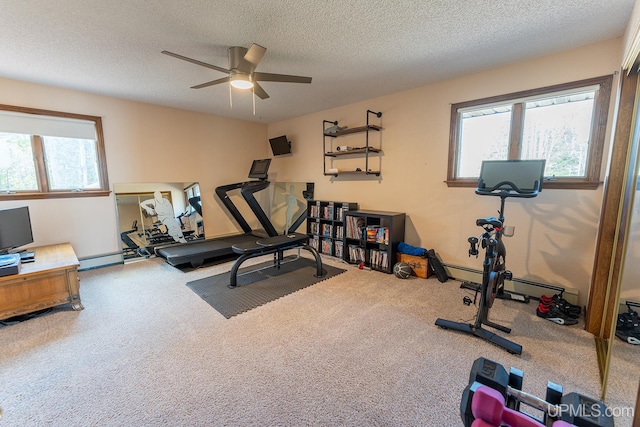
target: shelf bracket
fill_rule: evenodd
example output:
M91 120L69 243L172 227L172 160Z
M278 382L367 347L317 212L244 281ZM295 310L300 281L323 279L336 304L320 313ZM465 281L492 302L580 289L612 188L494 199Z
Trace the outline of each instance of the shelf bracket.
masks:
M369 116L370 114L374 114L377 118L381 118L382 116L382 112L375 112L371 110L367 110L366 125L367 129L366 134L366 147L367 153L365 157L365 171L369 171L369 160L368 156L369 146Z
M381 118L382 116L382 112L375 112L371 110L367 110L367 112L368 114L372 114L376 115L377 118ZM368 124L368 115L367 116L367 126Z

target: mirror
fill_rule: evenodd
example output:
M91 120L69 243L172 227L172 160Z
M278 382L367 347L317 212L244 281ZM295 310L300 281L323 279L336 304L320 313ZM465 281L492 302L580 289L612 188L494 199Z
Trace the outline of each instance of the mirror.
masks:
M299 225L306 219L307 201L313 199L313 183L293 182L272 182L271 189L272 193L271 197L270 216L271 221L279 234L284 234L289 231L303 230Z
M608 346L607 363L603 387L603 394L610 407L622 410L634 408L637 393L640 381L640 325L638 325L640 312L640 181L636 167L634 179L635 183L632 197L631 212L624 254L622 271L618 288L618 302ZM620 423L630 426L632 417L630 413L620 417Z
M622 169L618 165L618 171L624 171L622 180L619 184L621 197L619 206L614 206L619 213L615 228L615 241L616 262L613 263L607 292L603 296L606 306L612 307L603 313L604 322L600 330L600 336L604 349L604 363L602 367L602 398L613 410L617 411L616 425L632 425L640 380L640 329L638 318L640 310L640 184L638 173L640 169L640 122L637 118L640 102L637 91L638 75L623 75L620 115L623 119L617 124L623 130L621 138L626 146L624 163L626 168Z
M153 255L154 246L182 243L205 239L203 216L199 183L122 183L114 185L118 228L124 260L130 260ZM254 195L256 202L267 217L267 225L271 225L276 234L299 230L306 217L307 200L313 199L314 184L305 182L271 182L269 186ZM264 234L265 230L260 230L260 225L250 207L241 195L240 189L235 189L226 194L238 209L239 215L248 222L250 227ZM229 214L229 220L233 222L233 215Z
M127 183L125 184L114 184L114 190L116 203L118 228L123 254L125 260L148 256L152 254L154 246L188 242L205 238L200 199L200 188L198 183Z

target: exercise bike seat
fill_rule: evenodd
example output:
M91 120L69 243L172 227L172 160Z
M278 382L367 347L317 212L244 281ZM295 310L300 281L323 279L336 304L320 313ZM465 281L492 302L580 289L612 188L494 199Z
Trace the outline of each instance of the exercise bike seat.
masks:
M479 226L490 225L494 228L501 228L503 224L500 220L494 217L490 217L488 218L481 218L476 220L476 225Z

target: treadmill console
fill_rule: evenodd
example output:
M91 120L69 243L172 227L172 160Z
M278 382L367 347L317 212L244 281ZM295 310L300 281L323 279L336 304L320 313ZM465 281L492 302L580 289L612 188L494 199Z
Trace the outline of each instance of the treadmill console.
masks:
M268 170L270 165L271 159L254 160L249 173L248 177L252 179L257 179L264 180L268 179Z

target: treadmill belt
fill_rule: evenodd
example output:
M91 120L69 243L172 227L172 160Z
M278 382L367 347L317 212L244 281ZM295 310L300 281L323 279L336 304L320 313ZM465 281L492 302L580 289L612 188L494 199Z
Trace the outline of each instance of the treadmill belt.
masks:
M185 264L191 264L192 267L197 267L203 264L205 260L226 256L235 255L231 247L236 244L258 240L263 237L248 233L239 235L211 239L190 243L174 245L156 248L155 251L156 255L165 258L167 262L173 266Z

